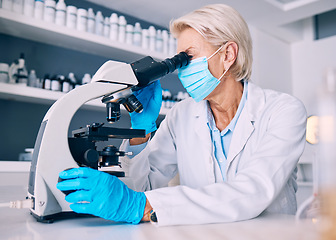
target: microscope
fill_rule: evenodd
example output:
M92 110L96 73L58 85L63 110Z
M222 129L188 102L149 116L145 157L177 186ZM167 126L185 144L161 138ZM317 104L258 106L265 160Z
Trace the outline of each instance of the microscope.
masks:
M50 223L57 219L71 217L76 214L70 209L69 204L65 200L65 195L56 188L59 172L71 168L77 168L83 166L101 170L107 168L109 173L123 179L125 175L120 166L119 157L129 154L118 150L115 146L107 146L101 151L97 150L96 145L97 141L106 141L110 138L116 138L127 139L139 137L145 137L145 130L131 129L124 129L108 127L101 123L94 123L88 126L72 131L72 137L68 137L69 126L72 118L78 109L87 102L94 99L101 98L107 109L107 122L112 123L120 120L120 104L124 105L128 112L141 112L143 108L141 104L132 93L148 85L169 73L189 64L190 58L184 51L172 57L159 62L148 56L130 64L113 61L107 61L97 71L90 82L71 91L55 102L50 108L43 119L36 139L30 171L28 189L28 196L33 202L30 212L38 221Z

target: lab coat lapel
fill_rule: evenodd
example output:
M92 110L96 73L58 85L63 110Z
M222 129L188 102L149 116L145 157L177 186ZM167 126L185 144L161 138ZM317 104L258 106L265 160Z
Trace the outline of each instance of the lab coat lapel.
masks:
M253 132L254 131L254 127L248 115L248 113L245 107L244 108L240 116L236 126L231 140L230 147L227 159L227 169L228 169L231 163L236 156L241 152L245 145L247 141Z
M214 162L213 149L210 132L208 127L207 124L207 101L202 101L196 104L198 109L195 112L195 131L198 138L196 141L200 141L198 145L197 146L202 149L195 149L196 152L201 152L206 153L203 155L207 172L208 179L208 183L214 183L216 180L214 172Z
M243 149L254 130L254 122L257 118L261 110L264 106L265 102L265 96L263 90L257 86L250 82L248 84L248 92L247 101L238 120L231 140L230 147L227 159L227 166L226 170L228 171L231 163L235 158Z

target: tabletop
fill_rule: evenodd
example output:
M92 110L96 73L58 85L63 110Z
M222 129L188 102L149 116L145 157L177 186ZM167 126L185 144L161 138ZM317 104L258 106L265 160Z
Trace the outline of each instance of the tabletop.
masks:
M252 240L256 239L261 240L282 240L287 239L294 240L298 239L311 240L318 240L318 235L317 226L308 220L296 222L294 216L284 215L263 215L254 219L234 223L178 226L174 226L158 227L149 223L142 223L137 225L118 223L94 217L71 219L59 220L51 224L41 223L37 222L30 214L29 209L20 209L0 208L0 239L13 240L28 240L32 239L37 240L44 240L91 239L113 239L140 240L147 239L164 240L172 239L176 240L189 239L205 239L210 240L214 239L231 240ZM27 188L24 183L18 184L18 180L7 181L10 177L6 176L7 184L0 184L0 203L15 200L20 200L25 198L27 192ZM0 175L0 180L4 179L3 173L1 179ZM20 181L25 180L24 176ZM9 176L16 176L12 174Z

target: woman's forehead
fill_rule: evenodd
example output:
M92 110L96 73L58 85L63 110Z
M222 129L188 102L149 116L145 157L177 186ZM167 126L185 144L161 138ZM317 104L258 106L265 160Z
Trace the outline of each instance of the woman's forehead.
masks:
M204 48L204 44L205 45L209 44L205 41L205 39L201 36L202 35L192 28L187 28L180 33L177 39L177 44L178 52L183 51L190 49L195 49Z

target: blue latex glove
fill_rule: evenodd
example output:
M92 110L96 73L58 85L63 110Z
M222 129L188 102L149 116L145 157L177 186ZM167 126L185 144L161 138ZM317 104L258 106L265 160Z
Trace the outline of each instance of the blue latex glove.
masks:
M75 191L66 196L65 200L71 203L70 207L74 212L81 213L90 214L110 220L121 222L127 222L135 224L140 222L143 216L146 202L146 195L142 192L136 192L130 189L121 181L118 178L107 173L92 169L83 167L81 168L75 168L61 172L60 172L59 177L65 180L57 184L57 188L62 191L75 190Z
M134 92L134 94L137 98L143 105L143 112L139 113L134 112L130 113L131 120L131 124L133 129L145 129L147 134L152 132L157 129L156 125L156 121L158 117L161 108L162 100L162 90L159 79L156 81L149 85L144 88Z

